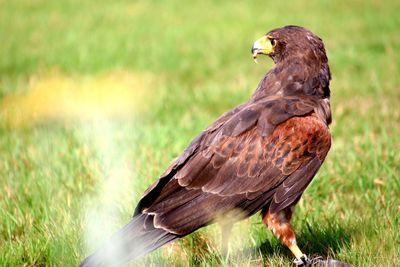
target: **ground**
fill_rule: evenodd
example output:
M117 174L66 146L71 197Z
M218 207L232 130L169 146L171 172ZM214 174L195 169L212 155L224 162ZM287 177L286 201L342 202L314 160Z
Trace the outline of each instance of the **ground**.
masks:
M400 108L400 36L398 32L400 21L398 1L299 1L251 2L214 1L186 2L169 0L163 1L53 1L1 1L0 6L0 219L0 262L5 266L49 266L76 265L112 233L128 221L141 194L183 149L193 137L226 110L246 100L273 63L268 58L259 59L259 65L253 63L250 53L252 42L271 29L289 24L303 25L324 38L332 72L333 147L318 175L306 191L295 212L294 223L300 247L310 255L316 254L345 261L357 266L397 266L400 261ZM260 216L256 215L234 226L229 263L218 255L219 229L212 226L155 252L138 262L136 266L157 266L161 264L184 266L236 265L241 266L290 266L293 257L262 224Z

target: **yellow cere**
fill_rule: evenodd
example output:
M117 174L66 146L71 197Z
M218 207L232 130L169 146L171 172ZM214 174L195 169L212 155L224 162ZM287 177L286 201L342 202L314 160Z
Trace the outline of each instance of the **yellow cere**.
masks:
M273 52L273 46L272 46L270 41L268 37L266 36L264 36L262 37L255 42L259 42L260 47L263 53L268 54L272 52Z

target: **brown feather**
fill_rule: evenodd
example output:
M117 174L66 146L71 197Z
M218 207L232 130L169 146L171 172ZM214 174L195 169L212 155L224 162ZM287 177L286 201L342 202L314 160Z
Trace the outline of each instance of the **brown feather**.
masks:
M330 148L331 140L328 125L331 121L329 81L331 76L322 40L306 29L294 26L287 26L270 32L267 36L277 39L278 43L270 55L276 64L262 79L250 100L225 113L195 138L183 152L145 193L136 207L133 221L140 223L141 234L146 242L146 252L213 222L221 215L238 209L246 216L250 216L261 209L272 218L281 211L289 210L298 201L320 167ZM143 254L144 250L136 253Z
M182 167L164 188L151 206L142 211L157 215L157 223L165 229L177 233L177 225L183 229L193 227L192 231L201 225L211 223L218 213L225 212L239 207L234 205L245 202L270 191L270 200L266 199L264 204L271 202L270 211L274 212L286 208L299 198L322 163L320 157L326 155L330 145L330 136L327 126L313 113L303 117L294 117L277 126L272 134L267 137L260 136L255 127L240 135L226 138L220 138L221 144L215 142L205 150L213 151L213 155L210 159L203 156L205 154L199 151ZM218 210L217 202L225 203L225 199L233 198L224 206L225 210ZM197 216L189 215L191 209L196 209ZM233 154L234 148L231 144L241 144L235 148L237 154ZM183 220L179 224L176 220Z

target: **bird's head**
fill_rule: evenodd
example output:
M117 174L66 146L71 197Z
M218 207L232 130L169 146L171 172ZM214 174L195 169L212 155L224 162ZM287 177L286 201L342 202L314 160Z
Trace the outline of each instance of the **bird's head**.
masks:
M268 55L273 59L275 63L279 63L295 57L301 58L306 60L319 61L323 63L327 63L327 59L323 43L321 39L310 31L304 28L297 26L286 26L284 27L275 29L269 32L254 43L251 50L254 59L256 60L257 55L262 54Z

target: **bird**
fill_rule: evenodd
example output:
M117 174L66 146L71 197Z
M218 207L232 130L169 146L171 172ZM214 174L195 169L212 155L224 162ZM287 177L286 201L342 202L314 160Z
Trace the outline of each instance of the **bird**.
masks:
M239 210L241 215L234 219L240 220L260 212L262 221L283 245L287 246L293 254L297 265L310 265L310 259L298 247L294 230L290 223L295 206L323 163L331 146L331 137L329 126L332 120L330 104L330 86L331 74L325 49L322 39L307 29L299 26L287 25L270 31L254 42L251 52L255 61L258 55L267 55L273 60L274 64L261 80L249 100L226 112L199 134L144 193L136 206L132 219L108 241L96 251L85 259L80 266L121 266L146 254L168 243L188 235L200 228L217 222L220 215Z

